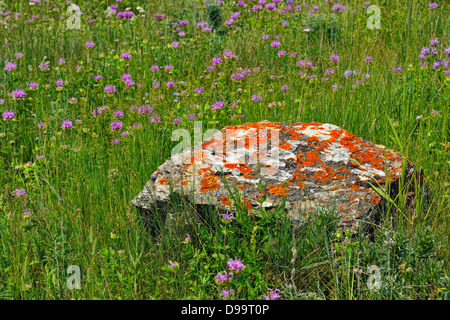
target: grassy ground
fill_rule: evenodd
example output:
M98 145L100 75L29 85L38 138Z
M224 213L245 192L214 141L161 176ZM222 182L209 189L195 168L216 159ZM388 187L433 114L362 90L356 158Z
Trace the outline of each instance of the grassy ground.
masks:
M335 1L279 1L276 10L252 10L258 1L224 1L224 5L201 1L92 1L76 3L82 11L80 29L74 28L76 15L65 1L45 1L29 6L30 1L5 1L0 18L0 113L0 151L1 155L0 192L0 299L223 299L224 290L233 290L227 299L261 299L277 288L280 299L448 299L450 290L449 269L449 109L450 7L447 1L438 1L438 9L426 1L376 1L381 16L380 29L370 29L366 21L371 18L363 1L342 1L339 11ZM259 212L255 218L238 209L229 223L212 211L207 222L188 205L177 201L177 217L165 222L157 236L152 237L130 202L178 142L171 140L172 131L180 127L192 131L194 121L203 121L203 130L265 119L286 122L321 122L335 124L362 138L397 150L423 170L430 190L430 207L424 207L420 192L411 209L400 200L394 218L384 217L371 240L362 234L350 235L338 232L333 214L320 214L296 234L280 208L277 212ZM239 259L245 267L228 282L214 279L225 270L230 259ZM78 266L81 274L80 289L69 289L67 283L76 285L70 266ZM127 8L134 12L134 19L115 17ZM116 4L119 10L108 18L107 7ZM241 12L232 25L225 24L234 12ZM117 88L112 94L105 91L109 84ZM24 89L25 97L12 92ZM128 73L134 83L123 80ZM138 5L146 12L139 15ZM197 25L208 21L208 27ZM259 94L263 101L254 101Z

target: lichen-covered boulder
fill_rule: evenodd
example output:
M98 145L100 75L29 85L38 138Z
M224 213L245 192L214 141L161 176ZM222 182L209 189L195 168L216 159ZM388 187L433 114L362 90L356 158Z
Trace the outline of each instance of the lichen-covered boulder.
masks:
M301 223L309 215L321 209L336 210L338 217L338 224L343 228L356 231L362 221L372 222L384 199L372 186L377 187L389 194L384 185L390 185L390 189L394 190L402 171L402 158L399 152L377 145L358 137L332 124L315 123L298 123L292 124L263 121L262 122L226 127L196 146L175 154L160 166L147 183L141 193L131 201L135 206L145 211L152 211L158 205L167 205L171 192L184 196L199 205L217 206L224 210L236 210L235 197L230 195L230 189L233 194L239 193L242 205L251 211L260 207L275 208L285 202L285 209L290 218ZM415 168L408 161L405 174L410 178Z

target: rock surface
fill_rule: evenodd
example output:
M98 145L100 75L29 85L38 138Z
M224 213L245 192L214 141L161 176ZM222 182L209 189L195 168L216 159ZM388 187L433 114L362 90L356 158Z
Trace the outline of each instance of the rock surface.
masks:
M140 194L131 201L135 206L145 211L154 209L156 204L168 205L169 197L172 192L186 197L196 204L217 206L224 210L235 210L236 204L230 190L241 195L240 205L244 205L250 211L260 207L275 208L285 200L285 209L289 217L301 223L304 218L320 209L335 209L338 214L338 224L343 228L356 231L362 222L372 222L377 211L383 203L383 199L374 189L371 184L385 190L385 179L392 185L397 184L402 171L402 157L398 152L362 139L332 124L312 123L299 123L291 124L262 121L262 122L226 127L193 148L187 149L173 156L163 163L151 177ZM415 167L408 161L405 174L410 177Z

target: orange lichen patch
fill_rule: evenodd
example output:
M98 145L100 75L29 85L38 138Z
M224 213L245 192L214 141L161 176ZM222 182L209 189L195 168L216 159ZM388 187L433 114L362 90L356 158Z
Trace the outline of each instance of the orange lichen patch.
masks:
M250 179L254 177L251 175L244 175L243 178L246 179Z
M314 179L324 182L322 181L328 181L333 180L333 176L334 178L335 176L334 172L329 172L322 170L317 170L314 175Z
M246 163L242 163L244 164L239 164L237 169L241 172L245 174L251 173L253 170L251 168L250 169Z
M330 143L337 141L337 140L341 135L343 131L344 130L331 130L329 133L329 135L332 137L328 140L326 140Z
M287 142L282 142L279 144L279 148L286 150L288 150L291 146L291 144Z
M346 175L350 175L351 173L352 172L344 167L340 167L340 168L337 169L342 172L342 173Z
M290 134L290 139L293 140L298 140L301 136L305 135L305 134L297 132L298 131L292 130L288 130L290 131L286 131Z
M272 174L276 173L277 170L272 166L271 165L268 165L264 166L264 173L268 175L272 175Z
M289 182L287 183L285 183L277 185L270 185L268 186L269 190L269 193L276 195L285 195L288 190L287 184L288 185L292 184Z
M160 184L165 185L167 183L167 179L161 179L159 182Z
M217 182L219 178L220 177L218 177L214 175L210 175L202 179L200 183L201 187L200 192L214 191L215 190L219 188L220 186Z
M186 181L182 181L182 183L180 184L184 185L188 185L188 182Z
M305 186L305 184L301 182L300 182L296 184L300 189L303 189Z
M223 196L222 198L221 196L221 201L224 205L229 206L229 202L227 196Z
M362 141L352 134L346 131L344 131L344 137L340 138L340 141L341 145L348 149L350 151L354 153L355 153L360 150L356 147L355 148L355 143Z
M243 198L243 203L240 207L243 209L252 210L252 206L250 202L249 202L247 198Z
M340 188L336 186L337 187L332 188L331 191L334 191Z
M375 204L379 204L381 202L378 196L372 195L371 199L370 197L370 202Z
M205 176L214 175L215 173L215 171L214 171L209 168L203 168L199 169L199 175L201 175L203 171L203 175Z
M244 190L246 188L243 186L238 186L237 188L241 190Z
M238 164L232 163L228 163L230 164L224 164L224 167L230 169L236 169L238 168Z
M360 188L360 186L354 184L352 187L352 188L354 191L358 191Z
M209 141L207 141L202 144L202 148L204 149L208 147L210 144L214 142L214 140L212 139Z
M312 136L308 138L307 141L307 142L311 143L315 142L319 142L319 138L315 136Z
M306 156L300 153L297 157L297 162L298 166L302 167L305 166L311 166L316 162L320 160L319 157L318 152L314 150L311 151L306 154Z
M259 122L258 124L265 127L274 127L274 123L270 122Z
M369 166L378 170L383 170L382 162L384 161L383 159L378 157L379 155L374 151L370 149L366 151L358 151L351 156L351 158L357 161L362 164L367 163L371 165Z
M323 142L319 144L318 145L315 149L317 151L322 151L326 148L329 147L329 143L327 142Z
M292 180L295 181L302 181L306 179L306 175L301 173L294 173L292 176Z
M321 167L325 169L325 171L332 171L335 169L333 167L329 167L322 163L321 166Z

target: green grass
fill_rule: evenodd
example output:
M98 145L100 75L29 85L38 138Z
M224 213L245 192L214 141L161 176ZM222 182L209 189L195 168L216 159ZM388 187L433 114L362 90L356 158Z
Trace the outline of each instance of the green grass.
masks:
M312 15L305 9L284 14L263 12L251 13L230 4L222 5L222 22L214 32L206 33L195 27L198 22L207 21L214 27L213 8L204 8L204 1L123 1L119 9L143 7L147 16L131 20L105 17L104 10L116 1L91 1L78 4L83 11L81 29L67 30L67 6L63 0L54 7L45 2L31 7L28 1L6 1L6 10L14 12L10 19L0 15L0 44L8 44L0 49L0 112L14 111L16 119L0 119L0 299L220 299L223 286L213 279L225 270L229 259L239 258L246 267L229 283L235 299L262 299L269 289L279 288L281 299L448 299L450 290L449 269L449 132L450 78L443 73L449 67L432 68L432 60L450 58L442 52L449 47L450 6L441 0L438 9L428 9L429 1L377 1L381 11L381 30L369 30L363 1L347 1L345 12L331 12L332 4L318 1L319 10ZM372 237L338 231L334 214L326 212L310 217L312 221L298 231L284 215L283 207L273 212L260 211L251 215L238 208L231 223L225 223L214 210L201 216L192 205L176 199L173 219L159 223L158 234L153 236L130 201L141 191L150 176L169 156L177 141L170 141L173 130L184 127L193 133L194 119L187 118L192 112L203 125L203 130L262 120L286 122L321 122L335 124L364 139L398 150L423 171L430 195L430 205L425 207L420 189L411 208L404 204L406 190L400 194L399 209L391 220L387 209ZM420 67L419 52L432 38L439 38L438 55L430 57L427 68ZM71 264L81 267L81 289L67 289L67 269ZM370 291L368 266L379 266L381 286ZM310 60L318 69L306 71L318 75L315 79L300 76L299 60ZM128 110L132 106L150 105L161 122L150 122L151 115ZM109 129L115 109L124 111L122 131ZM189 19L185 37L179 37L171 23ZM260 68L238 82L229 78L240 69ZM231 28L223 24L237 9L242 13ZM14 99L8 94L17 89L27 89L26 99ZM127 72L139 86L126 87L120 77ZM172 72L150 70L151 65L173 65ZM224 58L214 71L206 71L215 56ZM21 199L11 195L15 189L25 189L29 195ZM118 91L110 96L103 91L106 84L114 84ZM220 99L227 105L218 111L209 107ZM275 35L280 35L281 48L270 47ZM106 104L110 108L94 117L91 112ZM356 78L342 76L346 70L359 70ZM5 70L6 61L14 61L18 67L11 71ZM228 49L239 57L226 60L222 55ZM264 96L261 103L250 101L255 93ZM72 120L73 128L60 128L64 120ZM320 80L329 67L335 71L324 81ZM43 60L51 65L45 72L38 68ZM54 83L60 79L67 82L60 91ZM130 60L119 59L125 50L133 56ZM29 81L40 84L37 90L28 89ZM339 54L339 62L328 61L331 54ZM165 14L165 20L153 19L156 12ZM166 81L176 81L176 88L166 88ZM92 49L84 47L87 41L96 42ZM356 79L368 82L353 88ZM205 89L200 95L193 92L198 86ZM34 214L28 218L22 215L26 209ZM277 51L286 50L286 56L278 57ZM311 33L303 32L307 25L314 29ZM402 73L393 72L394 67L403 67ZM104 77L100 82L93 78L99 73ZM368 55L374 57L370 64L364 60ZM174 40L180 43L176 49L170 45ZM333 84L343 85L338 90L331 89ZM169 269L169 260L179 265ZM21 59L13 55L18 52L24 53ZM249 9L257 3L246 1ZM183 243L187 233L192 241ZM158 88L153 87L154 81L161 81ZM176 116L183 122L172 124ZM23 13L16 21L14 13ZM31 15L39 15L30 24Z

